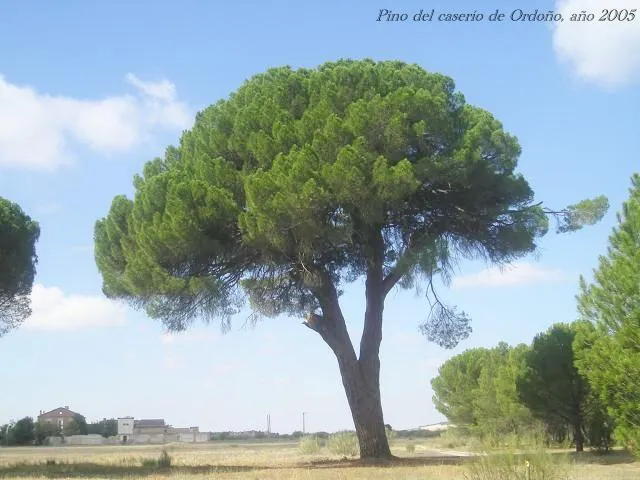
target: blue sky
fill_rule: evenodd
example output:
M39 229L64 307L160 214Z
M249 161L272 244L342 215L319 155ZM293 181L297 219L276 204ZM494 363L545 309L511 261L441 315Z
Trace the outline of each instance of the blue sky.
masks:
M519 165L539 197L550 207L561 207L595 194L607 194L613 208L600 225L564 237L550 233L541 243L540 258L526 258L501 274L478 262L462 263L453 284L440 290L444 298L472 315L474 333L454 350L445 350L423 339L416 328L428 311L424 298L411 291L390 293L385 312L381 381L385 421L395 428L409 428L442 420L432 405L430 382L442 361L469 347L525 342L555 322L574 320L578 275L591 275L626 195L631 174L639 169L637 119L640 103L640 21L621 23L447 23L376 22L380 6L365 2L216 2L189 0L178 2L100 2L4 1L0 25L0 196L16 201L41 224L38 274L32 297L34 314L21 328L0 339L0 423L67 404L91 420L107 417L165 418L169 424L219 431L264 428L270 412L274 431L289 432L301 428L301 412L306 411L309 430L334 430L353 427L333 354L298 318L271 318L253 328L243 328L249 310L238 316L232 332L221 336L218 326L199 324L183 335L167 335L151 318L104 299L92 249L93 222L105 215L115 194L132 194L132 176L191 125L196 111L230 94L248 78L273 66L312 67L337 58L397 59L451 76L470 103L491 111L520 142L523 150ZM512 12L513 2L495 0L488 2L393 2L393 11L410 15L427 6L438 12ZM632 8L638 1L571 0L528 2L528 11L597 12L605 5ZM362 284L355 283L341 300L352 336L357 341L364 311Z

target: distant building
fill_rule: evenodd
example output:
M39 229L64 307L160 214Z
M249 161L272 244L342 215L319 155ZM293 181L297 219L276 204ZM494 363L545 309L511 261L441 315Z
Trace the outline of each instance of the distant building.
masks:
M132 417L120 417L118 420L118 440L122 443L156 443L185 442L202 443L210 440L210 434L207 432L200 432L199 427L195 426L184 428L176 428L166 424L165 419L146 419L136 420Z
M195 433L199 433L199 427L195 426L196 427L171 427L169 428L167 433L172 434L182 434Z
M133 430L134 430L133 434L147 434L151 435L168 433L167 432L170 426L166 424L164 419L143 419L141 420L134 420Z
M454 426L445 421L446 422L441 422L433 424L421 426L419 428L420 430L424 430L434 432L444 431L448 429L449 428Z
M77 413L70 410L68 406L63 406L47 412L41 411L39 416L37 418L38 423L52 423L57 425L61 432L64 432L65 425L69 426L69 424L73 419L75 415L85 418L85 417Z
M118 437L121 442L126 443L133 438L134 428L134 417L122 417L118 419Z

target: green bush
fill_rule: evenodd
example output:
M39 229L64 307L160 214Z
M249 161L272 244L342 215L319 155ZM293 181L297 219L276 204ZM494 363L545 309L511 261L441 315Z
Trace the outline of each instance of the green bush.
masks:
M172 459L166 449L163 449L159 457L158 458L144 459L143 458L142 463L143 467L152 468L169 468L171 465Z
M463 427L451 427L443 432L437 440L437 442L441 447L454 449L469 446L473 442L478 440L473 437L471 430Z
M316 454L320 451L322 446L321 439L314 435L308 435L301 438L299 444L299 449L302 454L309 455Z
M359 453L359 443L354 432L341 432L330 435L327 441L327 446L330 452L337 455L348 456L357 456Z
M167 450L163 449L159 458L157 462L158 467L161 468L169 468L171 465L172 459Z
M567 456L557 455L551 455L542 450L531 453L523 454L507 453L483 455L467 465L467 472L464 477L468 480L566 480L570 478L568 474L569 463Z

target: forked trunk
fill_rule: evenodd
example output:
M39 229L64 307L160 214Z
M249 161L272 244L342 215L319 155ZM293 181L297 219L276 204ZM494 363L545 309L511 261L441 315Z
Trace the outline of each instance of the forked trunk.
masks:
M360 344L360 354L358 359L348 333L342 312L339 305L337 291L326 272L318 274L317 282L310 285L320 304L323 315L309 314L305 325L318 333L333 351L337 358L344 388L352 415L360 447L360 458L365 459L387 459L392 457L386 434L381 403L379 350L382 338L382 321L385 296L397 279L385 283L383 279L384 241L379 230L372 235L371 258L367 271L366 290L366 307L363 332Z

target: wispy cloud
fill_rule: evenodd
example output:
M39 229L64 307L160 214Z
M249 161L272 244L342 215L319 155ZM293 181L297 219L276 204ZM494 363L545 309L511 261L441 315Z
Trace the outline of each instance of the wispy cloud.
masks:
M70 142L75 142L96 152L105 155L129 151L148 140L159 130L165 129L178 131L188 127L193 119L187 104L177 99L175 86L167 80L152 82L143 81L129 72L125 80L134 88L134 93L89 100L42 93L30 86L13 84L0 75L0 165L31 169L50 170L69 163L72 153L69 147Z
M452 283L452 287L456 289L475 287L497 287L539 283L551 283L560 282L566 280L567 276L557 269L548 269L529 263L523 262L506 266L502 268L496 267L492 267L473 274L463 275L453 279Z
M615 87L640 80L640 12L635 12L635 20L629 21L631 7L638 6L637 2L626 0L556 0L556 11L562 13L565 21L554 23L553 40L554 49L559 59L569 64L579 77L607 87ZM611 21L598 21L604 9L614 12L624 12L625 18L616 18ZM572 14L579 14L583 11L592 14L596 17L591 21L577 22L568 21Z
M99 295L81 295L67 294L57 287L46 287L37 283L33 288L31 297L32 307L32 314L24 323L24 329L47 331L64 331L114 326L126 323L126 307L120 304L107 299Z

